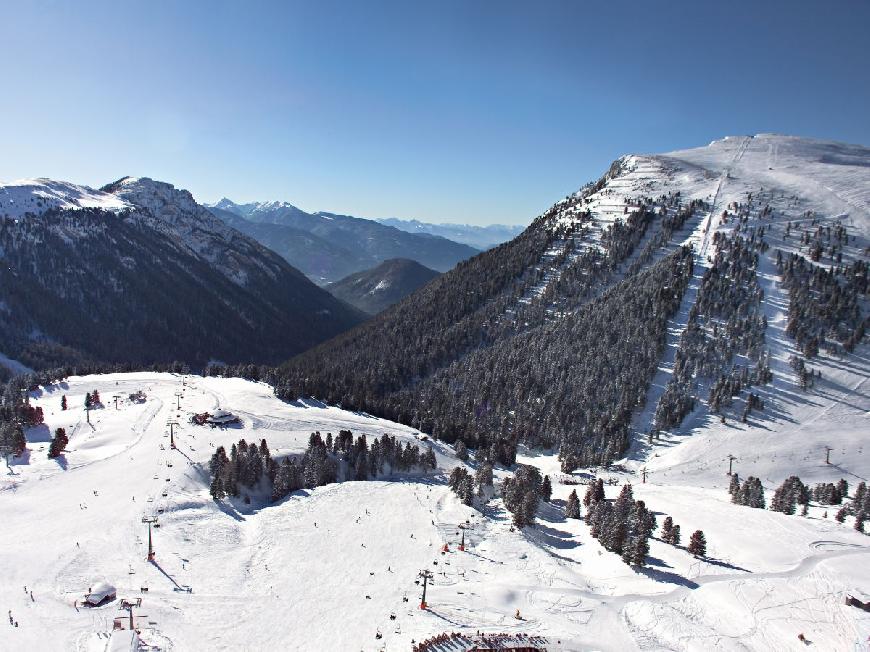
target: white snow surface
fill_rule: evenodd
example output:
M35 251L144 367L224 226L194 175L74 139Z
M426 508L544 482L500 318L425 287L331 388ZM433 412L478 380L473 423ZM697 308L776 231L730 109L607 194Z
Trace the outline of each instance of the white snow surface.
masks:
M21 218L29 214L39 215L53 208L67 209L96 208L115 211L131 208L130 204L115 195L72 183L44 178L23 179L7 183L0 182L0 217Z
M308 400L289 404L276 400L267 385L242 380L136 373L73 378L30 394L45 411L47 425L29 430L29 454L0 479L0 604L18 620L19 628L0 627L1 650L102 650L118 608L117 602L94 610L72 606L99 577L118 588L118 600L142 597L138 626L144 643L163 650L409 650L412 643L443 631L524 633L546 637L550 650L796 650L800 631L821 650L851 650L870 635L870 615L842 603L847 592L867 589L870 578L868 538L812 508L809 519L735 506L728 501L723 463L716 448L697 448L691 474L682 474L680 459L667 468L664 457L646 485L628 473L613 476L634 481L635 493L657 512L671 514L687 536L700 527L707 535L710 559L698 561L683 550L652 540L650 567L638 573L601 548L582 521L565 521L561 507L572 487L554 482L554 503L541 509L537 528L514 532L498 498L482 513L461 504L444 484L444 475L458 463L449 446L435 442L440 474L337 484L297 493L273 506L212 501L206 464L215 446L266 438L274 455L301 452L311 431L336 433L343 428L374 437L386 432L425 447L421 435L408 427ZM838 468L807 460L802 467L820 481L868 474L868 461L861 455ZM190 413L226 409L242 417L240 426L213 429L188 423ZM49 432L64 426L70 437L69 450L57 461L47 459ZM521 459L560 479L554 455L523 453ZM413 582L423 567L434 571L426 612L419 609L420 587ZM161 526L153 531L157 563L147 563L147 529L141 517L157 515ZM92 411L90 426L81 407L85 392L98 389L106 408ZM822 431L829 426L825 406L808 406L806 416ZM791 451L808 433L783 430L778 450ZM839 434L841 440L858 442L867 435L857 425ZM176 451L170 450L166 422L177 420ZM144 404L127 403L123 398L141 388L149 398ZM466 520L467 553L456 550ZM776 478L792 473L792 462L780 464ZM71 409L60 410L60 396L66 395Z

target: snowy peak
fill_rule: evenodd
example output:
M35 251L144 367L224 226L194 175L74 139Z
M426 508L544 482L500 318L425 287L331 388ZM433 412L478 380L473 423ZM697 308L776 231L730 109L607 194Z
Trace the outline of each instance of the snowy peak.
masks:
M121 198L105 192L88 187L63 181L57 181L45 178L23 179L7 183L0 183L0 217L20 218L29 214L40 215L51 209L67 209L98 208L106 210L118 211L130 208L129 204Z

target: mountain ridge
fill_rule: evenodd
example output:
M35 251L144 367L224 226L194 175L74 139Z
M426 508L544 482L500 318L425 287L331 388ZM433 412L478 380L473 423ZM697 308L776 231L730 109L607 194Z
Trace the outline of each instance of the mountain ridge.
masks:
M438 276L438 272L425 267L410 259L389 259L372 269L352 274L325 287L331 294L369 314L377 314L404 298Z

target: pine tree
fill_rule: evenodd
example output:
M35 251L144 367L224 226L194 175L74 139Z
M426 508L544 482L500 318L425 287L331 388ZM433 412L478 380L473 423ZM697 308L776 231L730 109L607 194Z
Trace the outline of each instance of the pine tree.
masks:
M210 494L214 500L219 500L225 497L226 495L220 476L216 475L213 479L210 486Z
M66 395L63 395L61 401L61 409L65 411L66 409L67 411L67 399Z
M565 508L565 514L566 518L580 519L581 515L580 502L575 488L569 495Z
M859 510L856 514L855 518L854 529L859 532L864 532L864 523L866 519L866 514L863 510Z
M669 540L667 542L674 546L678 546L681 541L680 526L676 523L672 528L670 534Z
M466 446L462 439L458 439L455 444L455 453L457 458L463 462L468 460L468 451Z
M835 520L840 523L844 523L847 512L847 507L843 507L839 509L835 515Z
M837 484L837 489L842 498L848 498L848 488L849 490L848 482L844 479L841 478Z
M550 502L552 491L551 482L549 476L545 475L542 482L540 495L541 499L545 502Z
M84 405L86 409L90 409L92 406L92 396L90 392L87 392L84 401Z
M740 487L740 483L739 478L736 472L731 475L729 486L729 493L732 497L732 502L737 502L737 497L739 493Z
M661 534L661 539L666 542L670 542L669 541L670 534L673 527L673 520L671 516L667 516L664 520L662 525Z
M60 427L56 429L54 438L53 438L49 448L48 457L52 459L57 458L65 449L68 443L68 438L65 429Z
M706 555L706 540L704 534L701 530L697 530L691 535L688 547L688 552L696 557L702 557Z

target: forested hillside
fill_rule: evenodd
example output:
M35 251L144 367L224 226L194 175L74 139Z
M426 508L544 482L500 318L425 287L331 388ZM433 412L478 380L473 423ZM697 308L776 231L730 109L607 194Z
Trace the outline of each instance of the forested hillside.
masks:
M145 364L178 360L202 366L209 361L275 363L363 320L363 315L317 287L278 256L217 220L193 201L189 194L152 180L123 179L97 195L122 205L115 209L53 207L15 219L0 219L0 352L32 368L62 366L89 361Z
M865 229L842 206L861 217L860 199L851 199L848 179L860 179L867 151L819 141L761 136L718 141L705 148L654 156L627 156L617 160L603 178L558 202L517 238L463 263L371 321L288 362L277 373L276 392L285 399L309 395L408 424L451 442L461 439L468 447L485 449L490 459L512 463L518 443L559 448L564 470L618 459L630 448L633 433L655 443L699 409L725 419L745 420L765 411L764 387L779 374L797 374L806 388L815 377L807 362L821 349L836 355L848 354L863 341L866 332L867 246ZM787 336L796 338L802 354L783 366L781 346L773 354L765 331L778 306L780 289L769 280L774 273L791 296ZM800 195L799 174L825 179L829 191ZM772 172L778 156L789 164L788 177ZM767 300L763 286L778 292Z

